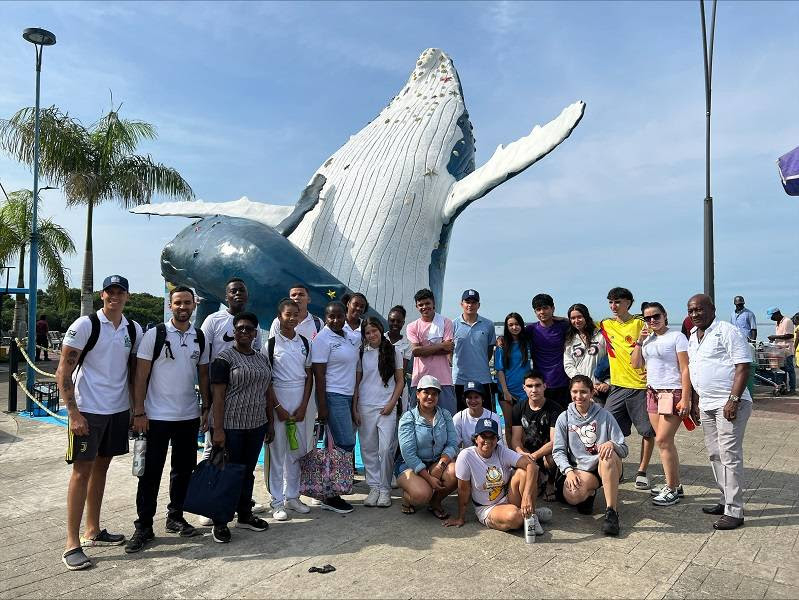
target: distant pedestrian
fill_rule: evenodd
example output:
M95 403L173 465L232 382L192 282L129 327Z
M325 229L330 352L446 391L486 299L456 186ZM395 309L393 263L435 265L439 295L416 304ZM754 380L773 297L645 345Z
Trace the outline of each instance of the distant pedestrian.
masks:
M44 361L49 361L48 351L49 345L49 340L48 336L49 332L49 328L46 315L42 314L37 321L35 325L36 348L35 353L35 360L38 361L40 360L42 349L44 354Z
M784 350L785 356L783 364L783 369L787 374L789 394L794 394L796 391L796 378L794 356L794 326L791 319L783 315L778 307L768 308L766 313L769 318L776 323L775 330L775 334L768 336L768 339L778 345Z
M698 294L689 299L687 307L695 328L689 341L688 351L691 382L698 395L702 427L712 469L720 494L719 503L701 508L704 513L721 516L714 524L715 529L725 530L740 527L744 521L744 471L743 440L747 422L752 412L752 398L746 386L752 359L751 347L734 325L716 318L716 310L710 296Z
M751 342L757 341L757 328L756 317L752 311L745 307L745 300L743 296L735 296L733 301L735 309L730 318L730 322L737 327L745 339Z

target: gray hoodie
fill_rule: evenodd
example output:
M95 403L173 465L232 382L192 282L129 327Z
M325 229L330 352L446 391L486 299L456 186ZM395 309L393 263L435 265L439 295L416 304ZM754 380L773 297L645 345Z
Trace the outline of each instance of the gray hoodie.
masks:
M628 455L629 450L625 442L624 436L615 418L605 409L598 404L592 402L587 415L582 417L572 402L558 418L555 427L555 436L552 456L562 473L570 466L582 471L597 471L599 462L598 447L610 439L614 444L616 453L623 459Z

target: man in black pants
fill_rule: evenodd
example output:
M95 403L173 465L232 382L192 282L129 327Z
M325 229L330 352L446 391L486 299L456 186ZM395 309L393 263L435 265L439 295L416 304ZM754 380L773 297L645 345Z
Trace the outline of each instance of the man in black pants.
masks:
M137 369L134 390L134 432L147 434L147 445L144 474L139 478L136 502L138 518L135 522L135 531L125 546L126 553L138 553L147 542L154 538L153 519L156 513L158 492L168 449L171 441L170 503L167 508L166 531L190 538L198 533L183 517L183 507L192 471L196 465L198 427L206 428L209 403L209 349L202 334L190 324L190 318L196 306L195 298L191 289L180 285L170 291L170 307L174 316L166 324L150 329L144 336L137 353ZM202 412L197 403L194 387L195 374L198 375L202 400Z

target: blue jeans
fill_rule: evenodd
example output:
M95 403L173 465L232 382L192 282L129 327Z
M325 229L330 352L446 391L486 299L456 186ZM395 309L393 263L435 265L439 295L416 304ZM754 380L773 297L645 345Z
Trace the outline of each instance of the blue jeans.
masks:
M333 438L333 444L344 451L351 452L355 446L355 433L353 428L352 413L352 396L330 392L326 392L326 400L328 412L327 423Z
M796 391L796 384L795 361L795 354L791 354L786 357L783 367L787 374L788 384L788 389L793 392Z
M225 447L229 454L229 462L244 464L246 468L238 503L237 510L239 521L246 520L252 516L252 505L251 501L254 484L254 472L264 441L267 425L265 424L253 429L225 429ZM216 526L224 523L215 523Z

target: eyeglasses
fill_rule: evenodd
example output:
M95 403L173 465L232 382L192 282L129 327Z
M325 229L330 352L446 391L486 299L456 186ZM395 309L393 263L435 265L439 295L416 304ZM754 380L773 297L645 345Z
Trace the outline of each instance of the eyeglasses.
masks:
M234 328L236 332L243 333L249 333L254 332L256 328L254 326L246 325L242 325Z
M644 316L643 318L645 322L649 322L659 320L664 316L661 313L653 315L648 316Z

